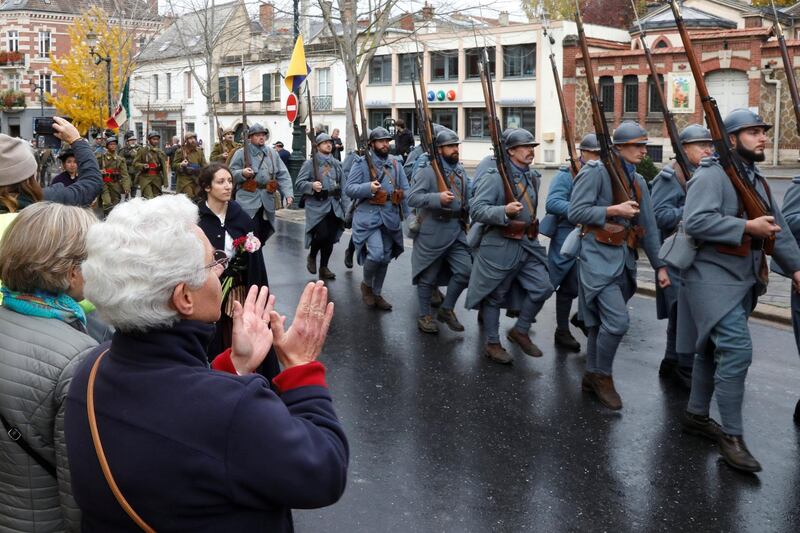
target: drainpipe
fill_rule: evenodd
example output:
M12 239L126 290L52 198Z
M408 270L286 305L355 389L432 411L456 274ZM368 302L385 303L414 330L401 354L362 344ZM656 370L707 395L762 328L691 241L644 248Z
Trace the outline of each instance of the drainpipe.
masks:
M770 68L764 71L765 75L764 81L768 84L775 86L776 94L776 101L774 123L774 132L772 165L777 167L778 163L780 131L781 101L781 90L782 84L780 80L776 79L774 70Z

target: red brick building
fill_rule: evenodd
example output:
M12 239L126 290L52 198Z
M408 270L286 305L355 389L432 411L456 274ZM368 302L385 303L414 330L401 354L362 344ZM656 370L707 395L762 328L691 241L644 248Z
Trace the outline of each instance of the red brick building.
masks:
M14 136L31 137L33 116L53 115L53 110L45 101L43 114L41 93L55 93L59 90L57 78L53 76L50 66L51 57L63 56L70 51L70 39L67 32L74 20L93 6L99 6L114 19L121 19L136 35L137 43L144 44L147 35L155 33L161 27L161 19L158 14L158 0L0 0L0 132Z

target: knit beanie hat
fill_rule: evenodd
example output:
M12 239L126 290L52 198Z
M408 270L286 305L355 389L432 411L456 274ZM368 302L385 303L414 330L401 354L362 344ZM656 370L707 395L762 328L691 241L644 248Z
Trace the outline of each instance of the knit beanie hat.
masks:
M0 134L0 186L4 186L11 185L22 182L35 175L37 170L37 163L33 152L28 142L22 139L8 136L4 134Z

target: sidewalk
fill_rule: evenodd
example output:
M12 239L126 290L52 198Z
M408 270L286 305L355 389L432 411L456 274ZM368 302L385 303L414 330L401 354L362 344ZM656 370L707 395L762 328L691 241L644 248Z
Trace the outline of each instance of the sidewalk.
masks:
M770 272L770 279L767 293L759 298L759 302L753 314L754 317L781 324L791 325L790 293L791 289L791 280ZM644 295L655 296L655 275L646 258L638 260L637 269L637 275L638 293ZM277 212L278 217L290 222L303 224L305 220L304 210L300 209L282 209ZM540 235L540 242L545 246L549 246L549 238ZM412 247L412 240L405 238L404 243L407 249ZM349 229L344 231L349 235Z

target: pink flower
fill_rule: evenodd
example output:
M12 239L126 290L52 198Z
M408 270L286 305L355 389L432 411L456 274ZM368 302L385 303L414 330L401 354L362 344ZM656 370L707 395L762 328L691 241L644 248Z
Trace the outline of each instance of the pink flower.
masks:
M249 253L253 253L259 250L261 246L260 240L251 232L248 234L243 246L245 251Z

